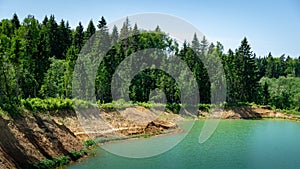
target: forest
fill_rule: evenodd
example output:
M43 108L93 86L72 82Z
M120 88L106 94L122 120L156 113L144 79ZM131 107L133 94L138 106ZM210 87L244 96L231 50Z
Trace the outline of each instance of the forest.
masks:
M65 99L76 99L72 93L73 83L73 73L76 65L76 61L86 43L95 40L93 48L97 51L99 47L107 45L111 46L96 71L95 89L86 92L94 92L99 103L109 103L113 101L111 84L114 73L122 62L131 55L144 49L156 48L173 54L170 56L166 54L152 56L162 64L168 60L172 60L176 56L186 63L196 80L201 104L210 104L211 90L217 85L209 81L215 77L208 76L207 69L201 61L202 57L208 61L216 57L221 59L226 78L226 103L234 105L241 103L254 103L260 105L269 105L275 109L300 111L300 56L289 57L284 54L280 56L273 56L271 52L263 56L256 56L255 52L251 50L251 46L246 37L242 39L239 47L225 51L221 43L209 43L205 37L199 39L195 33L191 43L184 42L181 46L158 27L153 31L139 29L137 23L133 24L127 19L120 30L115 26L111 32L107 29L107 23L103 15L96 24L91 19L86 29L80 21L76 29L71 29L68 21L61 20L57 22L54 15L46 16L42 21L38 21L34 16L29 15L21 22L16 13L11 18L1 20L0 25L0 108L13 115L25 102L35 98L46 99L50 98ZM130 81L129 92L129 99L134 102L147 102L152 99L159 99L170 105L179 105L182 93L174 78L158 68L153 67L140 72ZM179 78L185 79L187 85L191 80L182 73ZM155 97L149 97L154 89L159 89ZM93 36L96 32L100 32L98 37ZM188 93L187 96L191 96L195 93ZM135 62L143 62L142 59ZM116 91L121 90L116 87Z

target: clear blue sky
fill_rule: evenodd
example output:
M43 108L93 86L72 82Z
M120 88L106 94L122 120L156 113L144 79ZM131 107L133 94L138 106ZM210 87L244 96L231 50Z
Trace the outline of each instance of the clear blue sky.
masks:
M157 0L146 1L136 0L108 0L104 1L54 0L49 1L27 0L0 0L0 19L12 17L13 13L17 13L21 21L29 14L31 14L41 21L46 15L54 14L58 23L61 19L68 20L73 29L80 21L86 26L91 18L96 23L103 14L108 23L128 15L146 12L160 12L177 16L184 19L192 24L196 27L212 42L219 41L223 44L227 52L228 48L234 49L239 46L241 39L246 36L251 45L254 52L259 56L265 56L270 50L274 56L279 56L284 53L293 57L300 57L300 0L294 0L225 0L185 1L165 0L161 1Z

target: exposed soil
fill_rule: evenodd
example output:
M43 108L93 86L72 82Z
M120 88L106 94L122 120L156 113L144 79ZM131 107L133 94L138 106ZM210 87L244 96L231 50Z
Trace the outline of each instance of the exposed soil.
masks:
M1 129L0 136L0 169L29 168L30 164L49 158L67 155L73 150L79 151L83 146L82 141L101 135L101 133L95 133L91 135L88 131L83 129L74 111L68 110L70 111L65 111L37 113L34 114L26 112L22 117L16 119L12 119L8 117L0 117L0 125ZM178 117L164 112L159 113L162 114L161 118L156 114L142 107L135 108L128 108L121 112L97 111L92 112L92 115L103 118L105 121L105 125L109 125L114 133L114 134L125 135L131 135L144 133L147 134L157 134L162 131L177 127L174 120L167 121L167 118ZM105 136L112 136L107 130Z
M76 136L74 134L65 124L59 124L54 118L50 118L50 116L46 116L37 114L34 115L27 113L24 116L13 120L9 118L0 117L0 125L1 129L0 136L0 168L29 168L31 163L43 160L47 158L57 157L63 155L68 155L73 149L78 151L83 147L82 140Z
M222 119L254 119L273 118L287 119L294 120L300 120L300 116L299 115L295 115L289 114L284 113L269 109L271 108L267 106L262 107L256 106L241 106L239 107L235 107L219 112L221 116ZM210 113L199 111L199 116L202 117L208 117Z

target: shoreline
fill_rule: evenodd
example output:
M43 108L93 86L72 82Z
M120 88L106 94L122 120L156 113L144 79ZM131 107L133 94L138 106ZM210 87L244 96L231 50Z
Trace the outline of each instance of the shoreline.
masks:
M97 143L99 146L99 147L103 145L117 143L121 142L125 142L133 140L145 139L152 138L161 137L170 135L183 133L185 131L182 129L179 128L175 129L171 129L162 133L154 134L141 134L129 136L119 137L117 137L110 139L102 141L98 141L97 139L94 139Z

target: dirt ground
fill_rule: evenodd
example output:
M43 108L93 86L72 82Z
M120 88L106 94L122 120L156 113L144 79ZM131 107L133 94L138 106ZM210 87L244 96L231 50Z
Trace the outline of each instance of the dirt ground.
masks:
M54 118L50 118L46 116L40 115L34 115L27 113L24 117L12 120L12 119L0 117L0 125L1 129L0 136L0 168L7 168L11 169L16 168L27 168L29 165L31 163L43 160L47 158L56 157L63 155L67 155L73 150L79 150L83 147L82 140L75 135L65 124L59 124ZM75 120L76 117L71 117Z
M293 120L300 120L300 116L289 114L287 114L273 110L266 106L265 107L253 106L242 106L238 107L234 107L229 109L227 109L221 112L216 112L219 113L217 117L220 117L221 115L221 119L253 119L272 118L290 119ZM210 115L209 113L205 112L199 111L199 116L202 117L209 117Z

